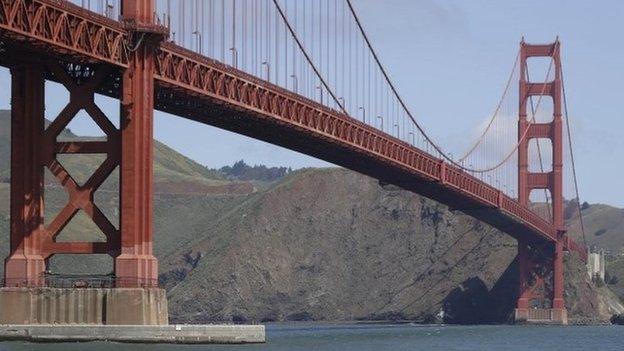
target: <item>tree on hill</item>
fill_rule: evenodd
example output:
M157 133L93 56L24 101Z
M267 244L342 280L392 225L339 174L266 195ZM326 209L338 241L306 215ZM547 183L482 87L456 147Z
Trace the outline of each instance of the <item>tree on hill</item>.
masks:
M293 171L290 167L267 167L263 165L254 165L253 167L248 165L242 160L236 162L231 166L222 167L219 171L227 176L230 180L244 180L248 181L252 180L263 181L273 181L279 179Z

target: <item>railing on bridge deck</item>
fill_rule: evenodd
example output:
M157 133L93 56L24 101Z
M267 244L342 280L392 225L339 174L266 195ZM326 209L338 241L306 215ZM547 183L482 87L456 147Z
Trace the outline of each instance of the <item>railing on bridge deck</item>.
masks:
M46 275L39 278L27 280L21 279L4 279L0 280L3 287L21 288L37 287L60 288L72 288L76 289L89 288L94 288L107 289L119 287L131 287L152 288L159 287L159 281L155 279L142 279L117 277L110 275L100 276L102 275L84 276L68 276Z

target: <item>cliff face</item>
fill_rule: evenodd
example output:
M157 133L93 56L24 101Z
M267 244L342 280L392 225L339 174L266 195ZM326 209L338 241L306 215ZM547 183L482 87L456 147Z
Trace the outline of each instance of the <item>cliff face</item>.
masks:
M475 220L448 212L445 207L405 191L382 189L375 180L341 169L327 169L298 172L269 189L245 200L233 211L221 217L217 223L205 223L206 230L194 237L193 242L183 246L173 255L181 258L164 262L161 268L170 291L172 312L180 320L202 319L209 320L304 320L405 319L428 320L438 313L453 291L463 283L471 286L476 283L488 292L513 260L515 248L512 240Z
M514 307L517 271L514 261L516 250L514 239L459 212L451 212L444 206L414 194L391 187L381 187L376 180L342 169L315 169L294 172L268 185L251 182L233 182L187 159L161 144L157 144L155 171L155 252L160 262L161 282L168 290L172 320L181 322L314 320L405 319L427 322L476 323L508 321ZM571 317L585 320L608 319L603 292L587 281L582 265L570 258L566 271L566 291ZM111 257L59 256L51 260L52 271L68 273L109 273L113 267ZM65 240L102 240L101 236L87 218L79 216L61 234ZM8 185L0 181L0 256L8 254ZM115 224L118 220L114 178L96 196L97 203ZM63 190L51 182L46 189L47 221L61 208L66 198ZM0 155L0 173L8 174L7 155ZM80 168L87 160L74 160L76 172L87 172ZM6 137L0 140L0 151L8 150ZM6 130L0 122L0 134Z
M450 212L446 207L414 194L396 189L382 187L374 180L340 168L296 172L272 187L246 198L217 219L196 219L204 230L195 234L189 242L182 244L162 262L162 280L169 289L172 316L179 321L203 321L226 320L242 321L404 319L424 322L441 321L448 323L498 323L510 321L515 302L517 277L515 240L459 212ZM573 255L566 258L566 298L572 322L601 322L609 319L618 300L605 288L597 288L588 278L583 264Z

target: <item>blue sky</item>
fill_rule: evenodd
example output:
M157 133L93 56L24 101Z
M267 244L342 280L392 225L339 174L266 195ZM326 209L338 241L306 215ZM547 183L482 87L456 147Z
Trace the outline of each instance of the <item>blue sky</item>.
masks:
M397 0L356 0L354 3L373 42L392 78L409 105L432 136L450 150L462 151L466 144L463 136L475 134L497 102L512 65L522 36L529 42L551 42L558 34L562 42L562 54L575 143L582 199L624 207L624 181L620 176L624 171L624 121L621 103L624 97L624 47L621 36L624 31L624 1L499 1L473 0L469 1ZM156 113L155 137L208 167L219 167L241 159L253 164L300 167L330 165L322 161L238 135L163 114ZM62 108L66 97L60 89L52 89L47 104L47 113L51 116ZM93 134L91 124L80 122L86 118L69 126L80 135ZM108 115L114 118L118 116L116 103L102 98L99 102ZM9 108L8 89L0 89L0 108ZM2 86L8 86L7 70L0 70Z

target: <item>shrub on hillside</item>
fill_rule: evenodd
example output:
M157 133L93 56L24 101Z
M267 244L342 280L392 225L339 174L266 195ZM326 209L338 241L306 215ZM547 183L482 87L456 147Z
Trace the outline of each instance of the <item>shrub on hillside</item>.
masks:
M596 236L600 236L606 233L607 230L605 229L601 229L597 231L596 231L594 235Z
M252 180L263 181L271 181L278 180L292 171L292 168L282 167L267 167L263 165L254 165L254 167L247 165L242 159L231 166L222 167L219 171L227 176L230 180L243 180L248 181Z

